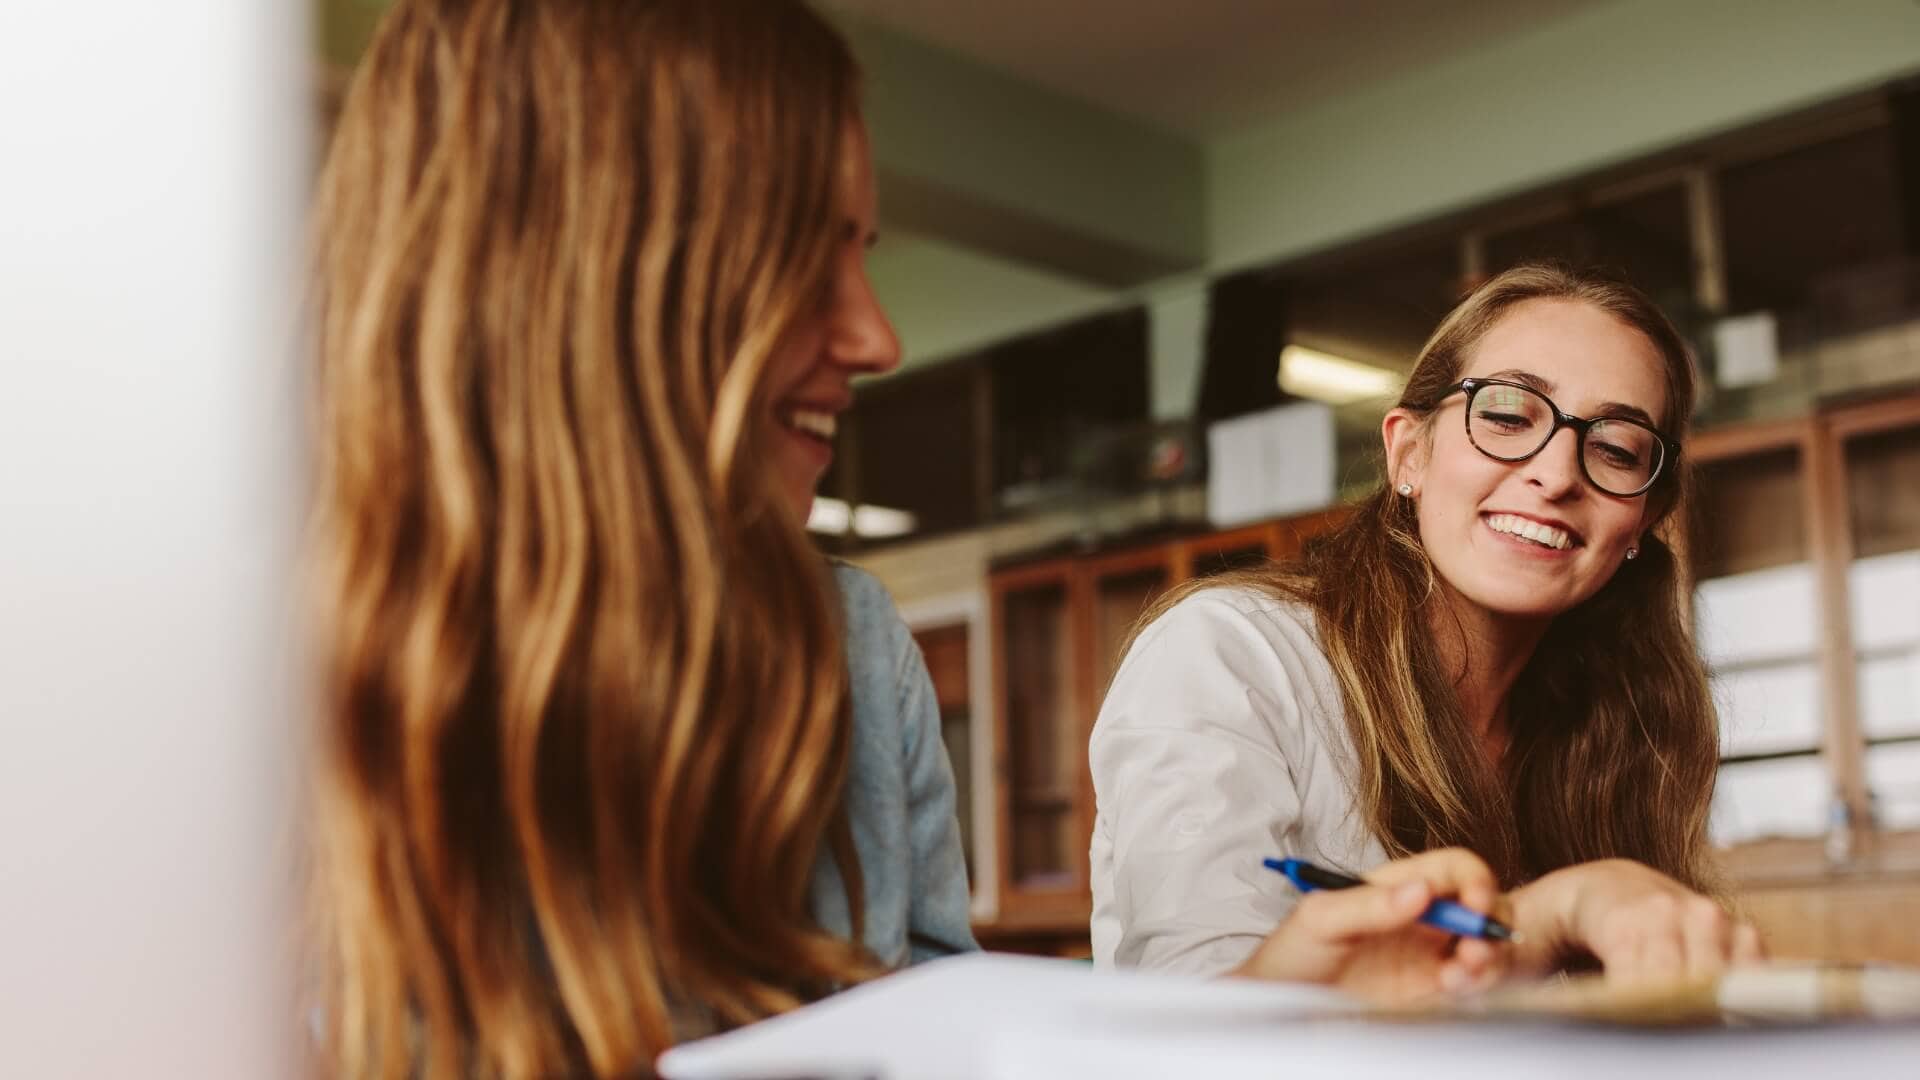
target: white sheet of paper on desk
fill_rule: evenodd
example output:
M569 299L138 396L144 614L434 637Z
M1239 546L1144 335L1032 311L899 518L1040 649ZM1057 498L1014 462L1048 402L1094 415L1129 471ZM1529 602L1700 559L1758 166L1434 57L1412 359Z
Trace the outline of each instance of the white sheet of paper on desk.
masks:
M1208 427L1208 517L1214 525L1225 526L1322 508L1333 503L1335 495L1335 425L1331 407L1311 401L1294 403L1214 423Z
M1272 1024L1220 1021L1159 1025L1019 1026L992 1040L978 1080L1165 1080L1193 1077L1209 1080L1455 1080L1701 1080L1733 1076L1741 1080L1806 1080L1808 1076L1909 1080L1920 1074L1920 1026L1905 1024L1835 1024L1677 1031L1536 1020L1431 1023L1327 1020Z
M975 953L925 964L760 1024L676 1048L661 1056L657 1068L669 1080L764 1080L800 1077L830 1080L1117 1080L1199 1077L1228 1080L1280 1077L1397 1077L1538 1080L1543 1077L1601 1080L1691 1080L1733 1074L1744 1080L1803 1080L1807 1075L1913 1079L1920 1056L1920 1026L1841 1024L1675 1030L1522 1018L1421 1022L1359 1019L1357 1003L1326 990L1295 985L1100 971L1069 961Z
M1076 962L982 952L930 962L756 1025L675 1048L662 1055L656 1067L667 1080L758 1080L804 1076L828 1080L973 1080L986 1074L994 1047L1005 1035L1032 1027L1055 1030L1157 1027L1225 1022L1260 1023L1355 1009L1354 1002L1330 991L1306 986L1104 971Z

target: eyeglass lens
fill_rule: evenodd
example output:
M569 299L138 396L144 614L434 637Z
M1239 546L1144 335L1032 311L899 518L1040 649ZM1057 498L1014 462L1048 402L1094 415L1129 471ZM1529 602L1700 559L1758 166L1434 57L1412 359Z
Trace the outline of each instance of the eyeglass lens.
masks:
M1554 410L1548 399L1529 389L1499 383L1478 386L1469 402L1469 431L1477 449L1500 460L1521 460L1538 452L1552 437L1556 429ZM1625 419L1603 418L1592 421L1581 438L1581 457L1588 478L1603 491L1618 495L1635 494L1647 487L1659 470L1664 450L1654 432L1642 425Z

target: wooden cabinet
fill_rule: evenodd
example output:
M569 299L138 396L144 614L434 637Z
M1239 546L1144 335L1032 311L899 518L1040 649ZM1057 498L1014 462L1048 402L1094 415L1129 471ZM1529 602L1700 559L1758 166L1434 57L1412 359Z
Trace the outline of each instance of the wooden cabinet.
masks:
M1920 900L1920 394L1824 410L1806 418L1706 431L1689 448L1700 480L1687 528L1673 530L1692 573L1697 616L1725 732L1714 825L1742 903L1783 950L1801 955L1870 953L1871 943L1904 931L1886 914ZM977 928L991 947L1084 954L1089 913L1088 855L1095 809L1085 754L1091 727L1128 635L1144 610L1170 585L1273 558L1287 558L1345 514L1337 510L1108 551L1001 567L988 579L994 703L994 917Z
M1781 954L1913 960L1911 931L1899 918L1920 901L1920 394L1833 407L1793 420L1702 433L1690 450L1700 481L1688 551L1702 645L1710 666L1723 728L1723 761L1716 789L1714 829L1745 905ZM1908 940L1897 956L1874 943Z
M1179 581L1296 554L1308 538L1331 527L1346 511L1334 509L1300 517L1092 554L1065 557L1002 568L990 576L995 708L996 879L999 883L996 918L976 928L986 944L1084 953L1090 906L1088 854L1094 819L1094 800L1086 754L1091 728L1125 643L1141 615L1162 592Z
M1083 807L1079 792L1084 750L1076 723L1086 692L1080 654L1084 615L1074 574L1037 566L997 581L992 590L998 725L995 762L1000 854L1001 916L1070 918L1086 882L1086 854L1076 842L1083 831ZM1025 901L1024 908L1006 903L1009 896Z

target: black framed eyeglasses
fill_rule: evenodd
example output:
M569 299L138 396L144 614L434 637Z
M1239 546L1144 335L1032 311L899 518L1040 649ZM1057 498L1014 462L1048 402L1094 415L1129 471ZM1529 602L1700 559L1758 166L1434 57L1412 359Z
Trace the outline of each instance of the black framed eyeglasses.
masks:
M1571 427L1577 432L1580 467L1587 481L1600 491L1618 497L1633 497L1648 491L1659 478L1664 468L1679 455L1679 446L1645 422L1625 417L1580 418L1561 411L1547 396L1524 384L1492 378L1466 378L1450 388L1443 397L1459 392L1467 393L1466 430L1470 442L1485 456L1505 462L1525 461L1542 451L1562 428Z

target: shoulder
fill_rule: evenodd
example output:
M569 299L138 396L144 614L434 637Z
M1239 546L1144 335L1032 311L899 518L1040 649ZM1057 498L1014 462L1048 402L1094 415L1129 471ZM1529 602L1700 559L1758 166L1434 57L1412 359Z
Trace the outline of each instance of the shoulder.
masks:
M883 623L899 621L898 613L886 588L869 572L837 559L829 559L829 566L844 612L850 623L857 619L863 622Z
M886 588L868 572L837 560L829 561L843 612L843 644L848 670L856 733L859 738L896 739L911 723L919 698L929 696L928 677L918 647Z
M1315 616L1307 605L1244 586L1222 586L1201 588L1180 600L1143 629L1128 652L1127 659L1158 653L1180 656L1215 655L1224 650L1233 655L1272 655L1296 658L1321 656Z
M911 636L886 588L871 573L836 559L828 562L841 605L845 645L849 663L856 671L882 660L887 671L895 667L911 641Z
M1292 744L1340 709L1337 681L1319 643L1314 615L1308 606L1247 587L1207 587L1187 595L1147 626L1122 658L1095 722L1096 741L1129 730L1186 730L1238 735L1265 746Z

